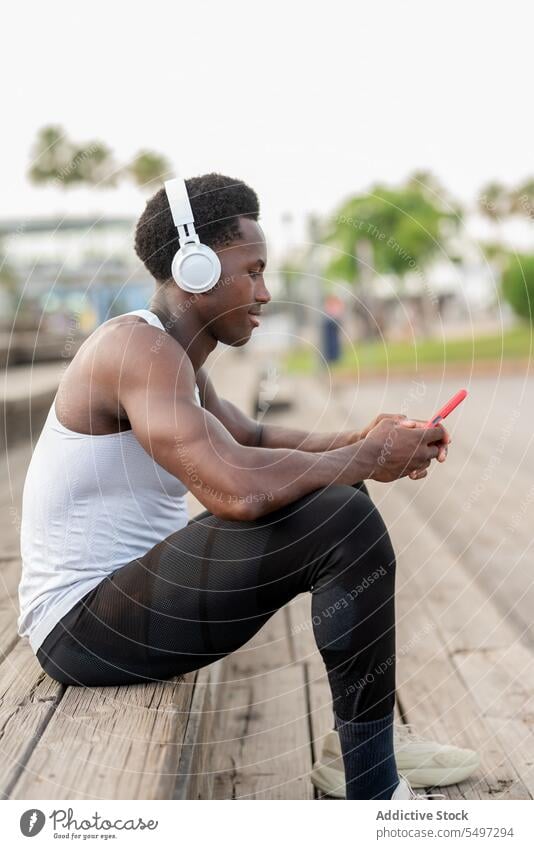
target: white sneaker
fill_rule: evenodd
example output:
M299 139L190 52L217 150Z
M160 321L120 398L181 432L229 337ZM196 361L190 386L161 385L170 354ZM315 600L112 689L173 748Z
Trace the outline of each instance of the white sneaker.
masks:
M461 782L471 775L479 765L479 757L475 751L438 743L421 737L414 732L411 725L396 725L394 737L395 754L397 769L414 788L445 786ZM321 757L314 763L311 775L312 783L325 795L335 798L345 798L345 777L338 731L332 730L324 737Z
M396 725L394 743L397 769L409 782L413 788L432 787L444 787L459 783L469 777L480 765L480 757L476 751L445 744L441 744L423 737L416 732L411 725Z
M399 772L399 782L390 800L413 800L437 798L444 798L443 794L418 794L413 791L413 789L405 777Z

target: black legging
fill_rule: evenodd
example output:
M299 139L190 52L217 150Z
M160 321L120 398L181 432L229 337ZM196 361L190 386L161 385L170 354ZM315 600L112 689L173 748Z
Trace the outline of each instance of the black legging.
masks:
M366 721L381 718L393 710L395 687L395 624L394 601L395 557L387 529L363 482L354 486L337 485L321 488L255 521L229 521L205 511L143 555L113 572L79 601L55 626L36 653L41 666L53 679L68 685L115 685L167 679L202 667L242 647L278 609L302 592L312 591L312 629L327 670L335 710L340 718Z

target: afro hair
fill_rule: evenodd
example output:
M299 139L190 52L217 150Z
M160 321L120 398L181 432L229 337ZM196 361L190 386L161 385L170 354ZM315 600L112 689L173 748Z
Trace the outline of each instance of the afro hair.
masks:
M257 221L259 216L259 202L256 193L242 181L216 173L210 173L185 180L195 222L195 229L201 241L214 249L225 246L241 237L238 220L239 215ZM135 234L135 251L149 272L160 284L171 278L171 263L179 247L178 234L173 221L165 189L161 188L148 202L137 223Z

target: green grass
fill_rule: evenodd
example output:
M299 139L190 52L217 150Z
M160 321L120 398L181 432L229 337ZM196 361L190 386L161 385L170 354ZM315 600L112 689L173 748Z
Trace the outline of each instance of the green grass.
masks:
M396 368L410 369L418 369L427 364L439 364L464 363L469 365L473 362L530 357L532 353L534 332L532 327L526 325L515 328L500 335L490 335L446 340L422 339L413 343L376 341L364 343L355 342L353 347L346 346L339 361L329 365L335 371L392 370ZM296 349L288 354L284 361L289 372L308 373L313 371L317 362L317 357L310 347Z

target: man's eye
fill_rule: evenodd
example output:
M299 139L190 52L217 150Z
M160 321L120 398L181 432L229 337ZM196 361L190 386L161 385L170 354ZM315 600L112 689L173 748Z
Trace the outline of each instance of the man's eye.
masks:
M250 275L252 277L254 277L261 276L262 272L251 272Z

